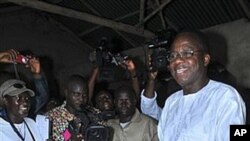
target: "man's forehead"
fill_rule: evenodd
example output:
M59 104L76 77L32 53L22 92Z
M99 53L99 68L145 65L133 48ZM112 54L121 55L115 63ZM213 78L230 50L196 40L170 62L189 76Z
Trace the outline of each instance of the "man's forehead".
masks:
M176 38L173 43L171 47L172 48L179 47L183 47L187 46L192 47L197 47L198 49L199 44L198 40L196 40L195 36L189 36L189 34L183 34L177 37ZM190 35L192 35L191 33Z
M86 88L87 86L87 84L83 82L78 81L74 81L70 83L69 84L69 88L80 87Z
M117 99L120 98L132 98L133 97L131 93L127 92L121 92L117 94Z
M83 85L71 85L69 88L70 91L75 91L73 92L77 91L80 91L87 92L87 87Z

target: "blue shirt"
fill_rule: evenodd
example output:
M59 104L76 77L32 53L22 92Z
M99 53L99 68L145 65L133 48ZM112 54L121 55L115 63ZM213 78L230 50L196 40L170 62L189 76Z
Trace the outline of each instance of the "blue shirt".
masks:
M157 94L155 94L155 97L151 99L147 98L143 95L141 95L141 106L142 112L158 120L159 120L158 129L158 136L161 141L229 141L230 125L235 124L245 124L246 118L246 111L245 104L238 92L232 87L223 83L211 80L210 80L208 84L196 93L185 95L183 94L183 90L178 91L171 95L165 102L164 108L162 109L158 106L156 102L156 98Z

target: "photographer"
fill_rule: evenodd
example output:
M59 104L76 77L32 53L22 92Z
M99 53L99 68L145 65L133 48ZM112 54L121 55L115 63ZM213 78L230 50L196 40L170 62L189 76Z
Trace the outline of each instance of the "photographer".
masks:
M128 71L131 81L132 86L136 93L136 97L137 101L139 99L139 95L140 89L139 82L136 70L136 67L133 61L126 56L121 60L118 63L118 65L127 71ZM113 110L114 105L113 104L113 96L109 91L104 88L102 88L102 89L98 91L94 98L95 102L95 107L101 111L109 111ZM92 98L94 94L94 89L95 89L97 84L96 84L98 80L97 79L100 74L100 67L102 66L98 66L95 61L90 59L90 62L91 60L94 67L91 75L89 78L88 84L89 92L89 102L92 103ZM101 84L103 83L98 83Z
M16 64L25 65L25 67L29 69L32 74L32 76L35 87L34 89L36 94L34 98L32 100L32 108L30 111L29 115L30 117L34 117L48 101L49 97L48 86L47 81L44 75L42 74L40 62L38 58L37 57L27 56L21 55L20 52L19 52L14 49L11 49L6 51L0 52L0 62L13 64L16 65ZM20 58L21 57L25 60L20 60ZM16 71L16 75L19 73L15 70ZM13 75L12 78L15 78ZM26 62L21 62L24 61Z
M64 91L65 93L65 98L66 98L64 102L61 106L55 108L48 112L47 114L52 122L52 139L56 141L61 141L63 140L68 141L70 140L75 141L82 140L88 137L88 133L87 130L91 127L97 125L102 125L101 122L99 115L97 110L88 104L88 95L87 82L82 76L78 75L71 75L67 81L67 84Z
M72 75L68 80L64 91L66 99L62 105L55 108L48 112L47 114L49 118L52 122L52 139L55 141L63 141L75 140L75 141L84 139L84 134L79 130L81 129L85 129L80 126L85 127L89 124L89 120L87 116L82 111L82 107L86 105L88 100L87 88L87 84L85 80L82 76L78 75Z

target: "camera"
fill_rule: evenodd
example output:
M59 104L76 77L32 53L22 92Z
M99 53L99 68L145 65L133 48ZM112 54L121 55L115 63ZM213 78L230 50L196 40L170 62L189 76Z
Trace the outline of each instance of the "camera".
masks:
M76 115L76 119L73 120L69 122L69 131L74 134L82 133L85 132L90 123L90 122L89 118L88 118L86 113L82 112L76 112L75 115ZM77 126L80 125L80 127Z
M29 60L29 58L23 55L19 54L18 54L16 58L16 62L20 64L27 64Z
M174 31L169 29L170 30L164 30L157 33L157 36L150 41L146 43L146 45L148 48L153 50L151 56L152 71L160 70L166 67L168 63L167 59L168 57L170 44L172 41L173 37L175 34L175 32Z
M69 126L71 130L69 130L73 133L81 133L84 135L85 139L85 141L111 141L113 133L113 131L111 127L106 126L102 125L102 121L105 120L109 119L114 118L115 114L115 111L111 111L99 112L93 111L93 109L88 105L82 106L81 111L75 113L76 117L78 117L79 121L73 120L75 121L70 122ZM82 123L81 124L80 130L75 130L77 129L76 126L78 123Z
M152 54L151 56L152 62L151 62L153 69L152 67L152 71L160 70L161 69L165 67L166 68L168 62L167 59L168 53L166 48L156 48L158 49L154 49Z
M102 125L92 125L94 126L89 126L86 131L85 134L85 140L88 141L111 141L113 136L112 137L113 133L113 129L111 127L107 127Z
M115 117L115 111L102 111L99 115L100 119L105 120L114 119Z
M102 38L98 47L94 52L96 53L94 53L90 54L91 58L95 58L94 59L90 59L90 60L94 60L98 66L103 66L107 65L114 64L117 66L122 63L122 62L128 58L128 56L120 53L115 53L117 54L112 53L110 47L109 49L108 44L106 38ZM95 55L92 55L93 54Z
M128 57L127 55L120 54L122 53L118 53L113 55L112 54L112 59L111 63L113 63L117 66L122 63L129 58Z

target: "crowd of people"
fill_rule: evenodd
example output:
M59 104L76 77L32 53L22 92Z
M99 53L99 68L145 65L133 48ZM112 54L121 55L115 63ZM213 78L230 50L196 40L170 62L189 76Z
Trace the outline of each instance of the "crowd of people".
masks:
M155 84L157 77L158 71L152 68L150 56L147 62L148 67L146 87L141 88L136 70L136 66L132 59L127 59L120 63L120 67L124 68L130 74L130 82L126 85L122 85L113 92L106 88L97 89L100 67L94 63L93 70L88 79L78 74L74 74L69 77L63 90L65 98L63 102L59 103L56 98L50 98L49 87L46 80L46 76L43 74L39 59L35 57L27 56L29 59L26 65L32 74L33 78L34 88L29 88L26 82L20 79L15 75L4 72L0 74L0 141L41 141L130 141L201 141L229 141L230 135L230 125L237 124L243 125L246 124L246 108L245 103L238 91L233 87L225 83L213 80L208 76L208 66L210 62L209 46L203 33L196 31L183 31L178 34L172 43L167 57L169 64L166 65L173 78L181 88L169 96L165 101L164 108L158 106ZM18 56L19 52L13 49L0 52L0 62L3 63L15 64Z

